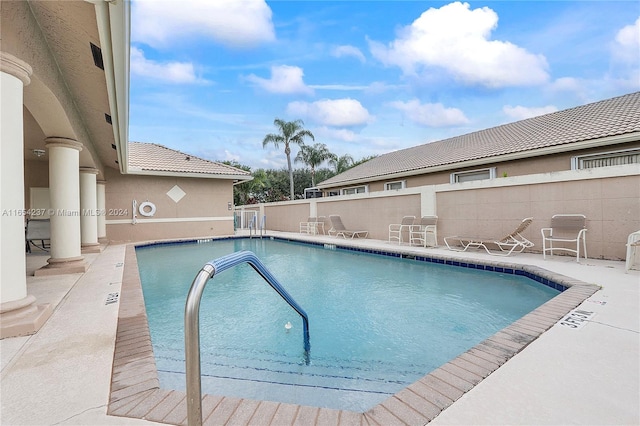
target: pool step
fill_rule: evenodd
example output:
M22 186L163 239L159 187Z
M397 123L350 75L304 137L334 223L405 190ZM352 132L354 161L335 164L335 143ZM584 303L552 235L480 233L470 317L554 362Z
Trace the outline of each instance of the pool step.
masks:
M428 366L400 365L374 362L368 363L359 363L348 360L320 359L312 357L310 365L305 365L302 358L288 357L277 354L229 350L221 350L214 353L202 353L202 383L204 392L231 394L241 397L269 398L276 388L278 401L287 402L287 395L291 394L298 398L302 394L307 396L316 405L318 397L322 400L346 399L366 405L371 401L375 401L372 405L385 399L419 378L428 372ZM166 382L177 388L184 387L184 354L180 351L162 348L154 348L157 365L161 378L161 383ZM353 409L363 409L359 405Z

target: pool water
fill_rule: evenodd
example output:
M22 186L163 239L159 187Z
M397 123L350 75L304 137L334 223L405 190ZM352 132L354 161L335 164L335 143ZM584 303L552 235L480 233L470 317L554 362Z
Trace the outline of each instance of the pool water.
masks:
M221 273L208 282L200 307L200 331L203 393L292 403L356 411L365 411L480 342L560 293L525 277L444 265L269 239L229 239L200 244L163 245L137 248L137 258L161 387L185 390L184 339L184 309L187 294L194 277L206 262L240 250L252 250L308 315L311 347L309 365L305 364L301 318L249 265L244 264Z

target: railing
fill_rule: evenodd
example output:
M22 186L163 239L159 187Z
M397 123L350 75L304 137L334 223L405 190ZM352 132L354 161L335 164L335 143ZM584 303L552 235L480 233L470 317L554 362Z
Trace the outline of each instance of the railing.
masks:
M249 251L240 251L214 260L206 263L195 277L188 294L185 306L185 350L186 370L187 418L189 426L202 425L202 402L200 348L199 327L199 312L201 298L207 282L217 274L245 262L249 264L302 318L303 322L304 356L306 365L310 363L309 356L310 348L308 318L305 312L286 291L254 253Z

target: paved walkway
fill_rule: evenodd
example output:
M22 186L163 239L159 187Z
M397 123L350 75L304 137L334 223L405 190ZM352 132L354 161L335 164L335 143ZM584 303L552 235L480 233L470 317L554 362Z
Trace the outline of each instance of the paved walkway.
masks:
M557 324L436 417L430 424L577 424L640 425L640 271L624 272L624 262L589 260L578 263L572 257L555 257L545 261L538 254L520 254L508 258L509 262L533 265L603 287L581 305L581 310L595 313L579 328L573 329ZM125 245L111 245L103 253L85 256L91 266L86 273L55 277L32 277L29 273L45 263L48 256L35 254L27 256L29 292L37 297L39 303L51 303L56 306L51 318L36 335L1 340L0 423L9 425L36 424L118 425L155 424L150 422L106 415L115 340L118 303L107 303L121 288ZM368 239L354 242L365 247L389 249L397 248L396 244ZM403 247L405 251L452 255L448 250ZM466 258L497 260L484 253L460 254ZM333 242L340 241L329 237L309 237Z

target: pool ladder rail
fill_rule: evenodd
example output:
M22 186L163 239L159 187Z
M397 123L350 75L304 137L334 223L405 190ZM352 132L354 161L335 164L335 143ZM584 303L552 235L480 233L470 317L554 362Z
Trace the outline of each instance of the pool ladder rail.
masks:
M306 365L310 362L309 355L310 349L308 317L306 313L288 293L252 251L240 251L206 263L198 273L193 281L186 300L184 321L185 331L186 390L187 396L188 426L197 426L202 425L202 402L199 315L200 304L202 295L208 281L217 274L243 263L247 263L302 317L303 323L304 355Z

